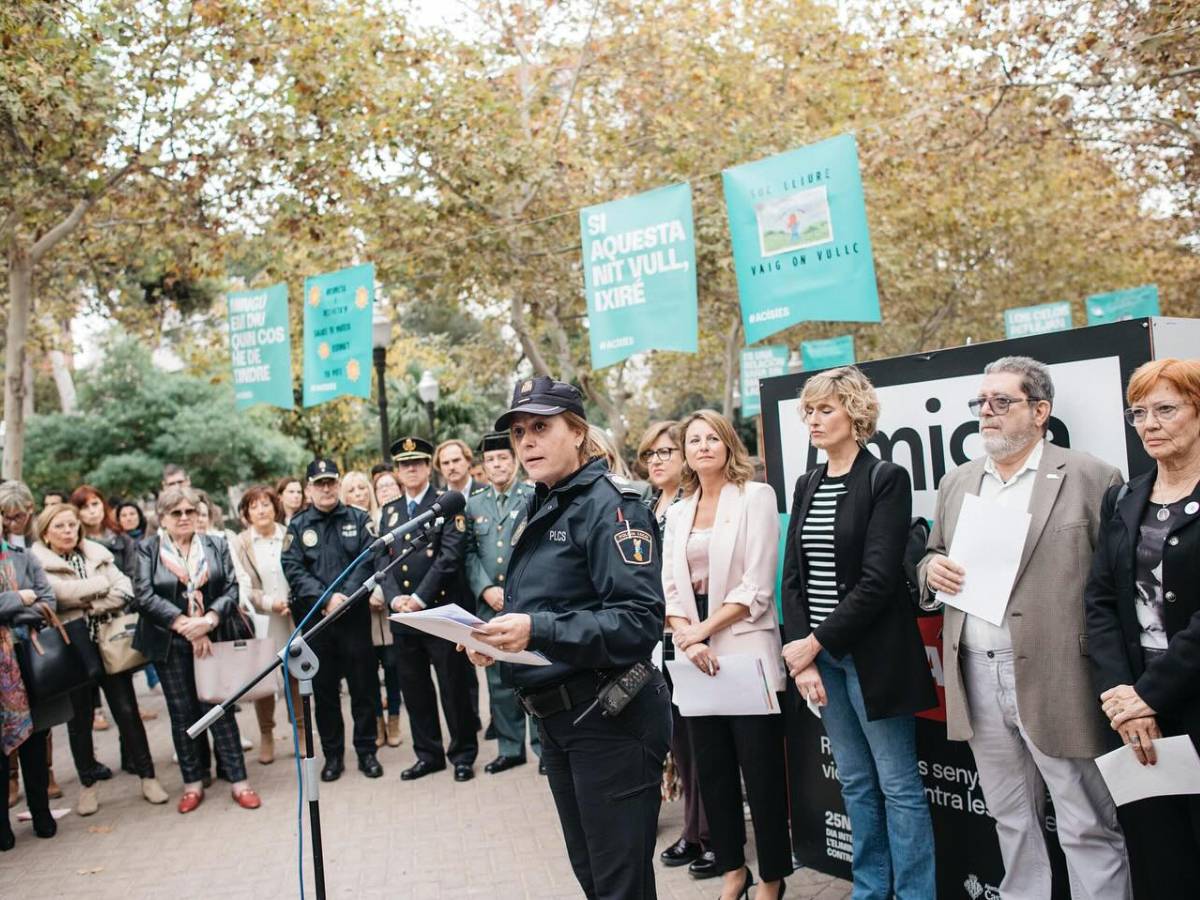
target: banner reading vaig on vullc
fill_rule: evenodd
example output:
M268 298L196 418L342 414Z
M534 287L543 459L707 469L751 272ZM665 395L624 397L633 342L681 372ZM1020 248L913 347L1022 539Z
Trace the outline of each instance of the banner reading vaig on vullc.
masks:
M582 250L592 369L600 369L647 350L696 352L698 336L694 233L690 184L686 182L580 210Z
M880 309L855 138L849 134L722 172L746 342L752 344L795 323L807 321L880 321Z
M280 283L263 289L229 293L227 299L232 371L236 406L238 410L262 403L290 409L294 406L291 372L291 353L286 284Z
M371 385L372 323L374 292L374 265L368 264L340 270L306 279L304 291L303 374L303 406L310 407L345 395L368 397Z

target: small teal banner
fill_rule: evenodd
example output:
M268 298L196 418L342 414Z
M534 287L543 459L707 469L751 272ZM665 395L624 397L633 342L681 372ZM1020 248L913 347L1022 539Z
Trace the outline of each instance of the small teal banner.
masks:
M773 377L786 374L789 349L785 346L764 346L753 348L742 348L741 353L741 387L742 417L750 417L761 414L759 381L763 378Z
M1056 302L1026 307L1009 309L1004 312L1006 337L1015 338L1038 334L1068 330L1073 327L1071 304L1067 301Z
M1157 284L1150 284L1131 289L1088 296L1085 301L1088 325L1093 325L1144 317L1161 315Z
M801 353L804 371L809 371L851 365L856 362L853 335L846 335L827 339L802 342Z
M366 264L305 279L304 298L304 339L303 406L310 407L345 395L369 397L371 383L372 323L374 292L374 265Z
M268 404L286 409L293 409L290 342L286 284L280 283L263 289L230 293L227 297L230 347L236 407L240 410L259 404Z
M746 342L751 344L801 321L880 321L880 309L855 138L848 134L722 172Z
M686 182L580 210L582 252L592 368L600 370L646 350L698 351L698 322L694 234L691 187Z

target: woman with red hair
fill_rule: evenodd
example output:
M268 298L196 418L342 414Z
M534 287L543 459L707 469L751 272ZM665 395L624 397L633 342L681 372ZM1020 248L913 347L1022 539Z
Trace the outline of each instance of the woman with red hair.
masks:
M121 529L109 504L95 487L85 484L79 486L70 494L69 502L78 510L83 537L101 544L111 552L118 568L127 577L132 578L136 569L137 543Z

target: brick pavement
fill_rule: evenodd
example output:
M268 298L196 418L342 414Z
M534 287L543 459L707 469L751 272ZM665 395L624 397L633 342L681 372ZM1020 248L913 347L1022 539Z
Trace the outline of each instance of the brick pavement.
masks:
M18 847L0 856L0 895L34 898L70 895L96 900L169 897L266 898L297 896L295 771L289 738L279 738L276 763L266 767L257 764L257 750L246 752L250 780L264 800L259 811L245 811L232 804L225 782L215 782L197 812L181 817L174 809L182 786L177 766L171 763L172 747L162 693L146 693L143 676L136 675L143 707L160 713L158 719L146 723L160 781L173 798L166 806L150 806L141 797L137 778L119 771L116 728L96 734L98 758L114 769L114 780L100 783L100 812L86 819L72 813L59 820L59 834L52 840L37 840L28 824L14 820L24 803L11 810ZM568 864L549 789L532 764L491 777L481 767L495 755L495 742L482 742L476 780L458 785L448 770L413 783L400 782L399 772L414 762L406 721L402 746L380 751L385 776L369 781L352 766L338 783L320 786L328 893L330 897L451 898L577 898L581 895ZM810 870L800 870L788 880L788 897L839 900L850 897L850 884ZM684 870L658 868L658 891L661 898L711 898L719 893L718 881L694 882ZM66 795L52 807L74 805L79 789L62 726L55 739L56 775ZM679 837L682 802L664 804L659 827L659 850ZM258 741L252 707L238 715L243 734ZM306 811L305 818L305 869L309 898L312 891ZM753 857L752 837L746 851Z

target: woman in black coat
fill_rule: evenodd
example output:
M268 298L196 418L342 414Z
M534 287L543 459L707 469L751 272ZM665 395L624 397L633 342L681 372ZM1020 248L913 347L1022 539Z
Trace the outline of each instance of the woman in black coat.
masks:
M1157 468L1107 492L1102 509L1102 526L1085 595L1089 655L1097 694L1113 729L1113 747L1126 743L1144 766L1156 763L1155 739L1186 734L1200 750L1200 361L1165 359L1144 364L1130 377L1127 416ZM1200 882L1200 795L1174 795L1144 799L1118 807L1118 816L1124 828L1135 894L1139 898L1174 898Z
M190 813L203 801L205 785L211 783L207 737L194 740L187 735L187 728L209 711L213 705L199 701L195 681L195 661L212 654L210 634L228 617L237 615L239 588L227 543L195 532L197 497L188 487L168 487L158 497L158 515L165 528L165 534L147 539L140 545L133 607L140 615L134 646L153 661L162 683L171 723L172 735L184 783L179 812ZM244 808L253 809L261 805L258 795L248 785L240 736L235 718L227 714L210 727L220 774L231 782L234 801Z
M911 483L906 469L876 459L863 446L876 429L879 405L871 382L855 367L841 367L814 376L805 383L799 404L813 444L826 452L829 461L797 479L784 553L782 600L787 643L783 649L784 660L803 700L820 705L854 837L852 866L855 896L924 900L935 895L932 823L918 767L914 714L937 705L936 694L902 568L911 515Z

